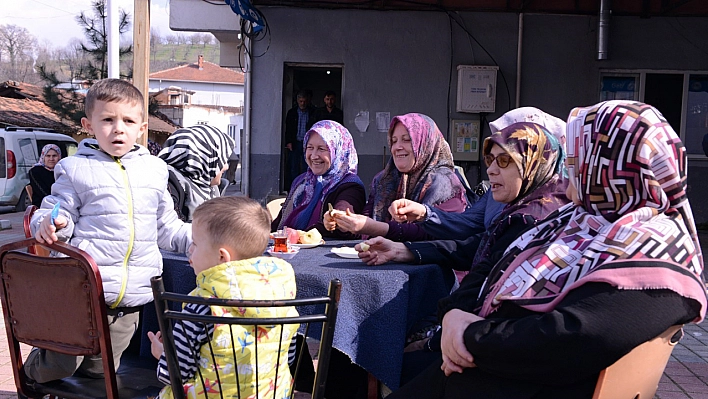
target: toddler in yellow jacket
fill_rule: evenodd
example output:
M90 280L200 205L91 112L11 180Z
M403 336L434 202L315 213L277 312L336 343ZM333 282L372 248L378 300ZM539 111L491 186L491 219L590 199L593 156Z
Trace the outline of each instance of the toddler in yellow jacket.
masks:
M296 288L294 273L290 264L278 258L261 256L265 250L269 239L270 215L259 203L246 197L218 197L201 204L193 214L192 233L193 243L189 250L189 261L197 276L197 287L188 295L234 299L253 299L266 300L295 298ZM256 384L258 388L258 398L289 398L291 383L287 352L298 325L285 325L281 338L280 326L271 327L272 331L264 331L261 325L256 332L253 326L233 326L233 337L228 325L206 325L185 321L174 325L173 332L180 371L186 395L190 398L203 398L205 386L209 398L237 398L239 384L242 398L256 398ZM188 304L182 312L234 317L290 317L298 315L294 307L282 308L233 308ZM160 380L169 384L169 376L160 333L147 333L152 343L152 355L159 359L157 374ZM168 384L160 393L160 398L173 398L172 391ZM258 360L252 348L258 339ZM217 360L215 365L210 354L210 346ZM236 364L232 363L234 349L237 356ZM258 380L256 380L256 364L258 368ZM279 363L276 374L276 362L279 358ZM232 349L232 342L238 347Z

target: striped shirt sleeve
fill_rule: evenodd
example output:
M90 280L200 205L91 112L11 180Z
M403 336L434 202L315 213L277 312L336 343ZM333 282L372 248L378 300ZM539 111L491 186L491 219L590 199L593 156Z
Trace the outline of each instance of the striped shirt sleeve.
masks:
M173 334L181 378L183 382L193 378L196 374L198 354L201 346L207 342L213 334L214 328L214 324L196 323L189 321L177 321L173 328ZM157 370L157 376L160 381L168 385L170 384L169 374L164 352L159 359ZM182 312L199 315L211 315L211 310L208 305L191 304L187 304L184 308Z

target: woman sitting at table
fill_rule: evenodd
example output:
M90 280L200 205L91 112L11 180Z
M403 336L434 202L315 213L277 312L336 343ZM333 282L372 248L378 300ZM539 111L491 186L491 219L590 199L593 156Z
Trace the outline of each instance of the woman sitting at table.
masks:
M450 212L463 212L468 205L463 185L455 174L451 151L448 144L432 119L425 115L416 113L408 114L394 117L389 128L388 141L392 156L385 168L375 176L372 183L368 202L362 213L348 211L344 214L325 215L324 222L326 227L352 233L373 236L381 236L397 241L416 241L430 238L420 226L413 224L403 224L391 219L388 208L395 199L404 198L415 201Z
M305 148L305 160L308 167L306 172L296 177L280 212L272 223L272 230L281 229L285 226L305 231L316 227L322 236L340 239L353 239L358 237L348 232L325 229L322 222L323 214L329 214L328 208L331 203L334 210L361 212L365 205L365 187L357 174L358 158L351 134L345 127L335 121L325 120L316 123L306 134L303 141Z
M51 193L51 187L54 183L55 179L53 170L55 166L61 158L61 152L59 147L54 144L47 144L42 149L39 161L28 171L30 183L32 204L40 208L43 198Z
M609 101L590 107L572 110L568 125L568 166L571 183L567 190L574 203L565 206L512 243L501 260L493 268L483 286L466 278L459 289L438 304L442 330L441 342L430 341L429 349L441 352L435 363L388 398L591 398L600 372L638 345L660 334L672 325L702 321L706 311L706 290L701 278L703 262L692 214L686 194L686 157L684 145L661 114L651 106L637 102Z

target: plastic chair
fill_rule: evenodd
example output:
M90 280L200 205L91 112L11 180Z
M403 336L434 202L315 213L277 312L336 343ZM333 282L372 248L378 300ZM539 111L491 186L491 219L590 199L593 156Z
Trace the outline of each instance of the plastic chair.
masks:
M658 387L659 382L673 349L683 335L682 326L678 325L671 327L659 336L640 345L601 372L594 392L593 399L649 399L653 398Z
M278 325L299 324L301 332L307 336L311 324L322 323L322 329L319 350L319 356L316 368L312 393L312 399L324 399L326 381L342 283L337 279L330 281L328 296L310 298L283 300L237 300L217 298L205 298L165 292L162 277L152 277L152 285L156 309L164 346L164 350L171 382L172 391L175 399L184 399L185 395L180 375L172 329L174 325L182 320L187 320L197 323L212 323L210 324L253 326L257 329L261 326L269 327ZM174 309L181 309L183 304L195 304L245 308L252 308L302 306L316 306L314 314L295 317L271 318L240 318L206 315L186 314ZM217 368L217 381L206 381L212 384L218 384L217 392L222 392L220 379L227 378L233 381L235 373L225 371L219 376ZM292 399L294 393L294 384L301 366L302 355L297 357L289 395ZM251 365L238 364L236 354L240 349L223 361L234 365L234 371ZM256 392L255 397L261 398L272 397L281 392L273 389L273 393ZM258 354L260 339L255 339L253 344L249 348L252 354ZM195 385L205 387L201 374L197 372L195 378ZM281 356L278 352L275 364L282 364L288 361L287 356ZM239 348L237 344L232 333L231 340L232 348ZM206 388L202 397L207 398ZM271 333L279 334L275 328ZM199 357L199 353L195 353L195 357Z
M29 239L0 246L0 292L14 378L19 397L41 398L46 395L68 398L119 398L145 397L149 394L155 395L162 385L156 379L154 370L132 366L127 359L122 360L119 374L115 372L101 279L97 266L87 253L63 243L47 245L52 250L67 256L60 258L41 257L21 251L36 244L36 240ZM99 379L75 376L43 384L33 382L25 376L20 343L73 356L102 354L105 379Z
M286 198L282 197L284 198L280 198L269 201L266 206L267 209L271 215L271 217L273 220L277 217L281 210L283 204Z
M31 205L26 208L23 218L23 226L26 239L27 238L33 238L30 226L31 220L34 213L38 209L35 205ZM38 244L28 247L28 252L39 256L50 257L50 250L43 246Z

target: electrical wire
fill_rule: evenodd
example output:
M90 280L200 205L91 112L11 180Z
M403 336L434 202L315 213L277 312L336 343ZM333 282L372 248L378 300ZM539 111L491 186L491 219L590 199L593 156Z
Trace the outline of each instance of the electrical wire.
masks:
M253 22L250 21L240 16L240 31L243 38L248 38L251 44L267 39L268 41L265 50L260 54L254 56L245 44L245 40L242 39L241 43L238 47L239 51L238 56L239 69L244 73L248 72L247 68L242 62L242 55L250 60L264 56L268 51L270 47L272 38L270 28L267 19L263 13L252 4L250 9L258 15L262 21L262 29L255 31ZM230 5L225 2L217 2L210 0L201 0L204 2L213 5Z
M510 89L505 76L502 69L496 60L489 52L472 34L466 27L454 18L452 17L452 13L446 9L441 7L448 16L451 19L457 23L470 38L483 50L492 61L494 65L499 67L499 73L501 77L505 87L507 94L508 107L507 111L512 109L511 102Z

